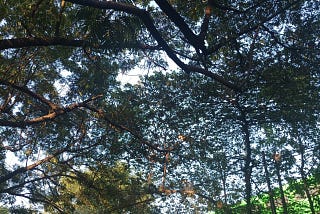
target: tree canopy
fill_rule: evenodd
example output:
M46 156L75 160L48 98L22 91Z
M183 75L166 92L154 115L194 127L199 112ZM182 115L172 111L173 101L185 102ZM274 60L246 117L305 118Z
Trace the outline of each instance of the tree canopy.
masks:
M0 2L0 197L2 204L13 204L16 199L22 197L52 213L120 212L141 213L204 213L208 212L223 213L296 213L302 211L296 207L302 205L308 213L319 213L320 150L319 135L320 2L312 0L296 0L280 1L252 0L187 1L173 0L117 0L109 1L87 0L5 0ZM116 78L134 69L149 74L141 77L139 82L124 85ZM13 155L17 160L7 159ZM174 71L171 64L177 67Z

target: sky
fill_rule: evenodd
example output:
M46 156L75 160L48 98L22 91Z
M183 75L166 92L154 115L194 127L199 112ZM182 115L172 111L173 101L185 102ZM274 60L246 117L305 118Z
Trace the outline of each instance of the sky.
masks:
M134 84L138 83L141 76L150 75L155 71L147 69L142 69L137 66L137 67L127 72L123 73L119 72L117 79L117 80L123 84L123 85L127 83ZM164 61L165 60L168 64L168 70L162 72L168 72L178 70L178 67L167 55L163 54Z

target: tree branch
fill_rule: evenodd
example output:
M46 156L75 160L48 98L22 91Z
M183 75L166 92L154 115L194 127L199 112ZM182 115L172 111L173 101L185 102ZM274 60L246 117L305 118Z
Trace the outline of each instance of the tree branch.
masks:
M199 38L203 41L205 40L208 29L210 19L212 11L212 8L208 6L207 6L205 10L205 15L202 22L201 26L201 30L199 34Z
M12 48L22 48L40 46L38 47L45 46L56 46L79 47L89 47L102 48L104 47L97 45L99 44L92 44L87 41L83 40L59 38L48 38L32 37L30 38L24 38L6 39L0 40L0 50L4 50ZM124 48L129 48L147 50L160 50L162 49L158 46L151 46L146 44L140 43L131 43L123 45Z
M8 194L17 196L25 198L31 201L35 201L44 203L49 204L52 206L61 213L65 213L64 212L59 206L54 203L53 203L49 200L47 200L44 196L43 198L45 199L36 198L29 196L28 196L24 193L11 192L7 192Z
M155 0L155 1L163 12L167 15L172 22L178 27L189 43L197 49L199 49L203 52L205 52L206 47L205 49L204 41L199 38L196 34L194 34L187 24L186 24L184 20L168 2L169 1L163 0Z
M86 106L87 103L100 98L103 96L101 95L97 95L97 96L90 98L82 102L78 103L74 103L65 107L60 107L56 109L54 110L56 111L46 114L48 115L43 115L43 116L28 120L20 121L11 121L0 119L0 126L18 127L23 128L30 125L36 124L47 121L52 120L59 116L63 115L69 112L74 110L74 109L82 107L86 107L87 105Z
M163 49L172 60L183 70L187 72L192 72L204 74L206 76L210 77L214 80L236 91L240 91L240 88L236 85L226 80L221 76L201 67L190 66L186 64L179 59L171 48L162 36L155 26L152 18L148 12L144 10L131 5L109 1L85 0L66 0L69 2L86 6L88 6L100 9L112 9L125 12L136 16L140 18L153 37Z
M247 12L245 11L244 11L228 6L218 4L217 1L210 1L212 2L212 6L213 6L223 11L231 11L237 14L242 14Z
M27 94L33 98L47 105L53 110L54 110L58 108L58 105L53 103L44 97L39 94L36 93L30 90L28 87L24 86L19 86L12 83L12 82L0 79L0 85L4 85L9 86L26 94Z
M127 127L116 123L111 121L107 116L103 110L94 108L95 107L87 106L85 107L92 111L98 113L99 117L103 118L107 123L119 130L124 131L129 133L137 139L142 143L155 150L161 152L166 152L171 151L175 148L169 147L171 148L164 148L162 149L155 145L143 139L144 138L132 130Z
M228 43L233 41L241 36L257 29L261 26L268 22L280 14L284 12L290 8L301 2L301 0L297 0L290 3L285 7L280 9L276 12L267 17L262 18L260 21L252 26L248 25L233 36L230 37L226 39L227 38L222 38L220 42L213 46L208 50L208 54L210 54L216 52L222 47L226 45Z
M99 140L98 142L80 149L81 150L78 149L73 151L69 149L73 144L74 146L74 142L71 143L71 145L69 144L65 147L61 149L55 151L53 154L46 157L36 162L25 167L21 167L5 175L0 177L0 184L3 183L17 175L20 174L24 173L28 171L33 170L38 166L44 163L48 162L55 157L56 157L65 152L68 151L76 153L80 153L80 151L84 151L95 147L101 143ZM95 98L90 98L92 99L89 99L82 103L90 102L89 101L94 99ZM81 135L79 140L81 141L82 137ZM40 181L43 178L39 178ZM14 188L9 188L10 190ZM19 184L17 187L20 186Z
M292 49L294 50L298 50L298 48L291 47L281 41L280 38L277 37L275 32L271 30L267 27L264 25L262 25L262 27L266 32L270 34L270 35L274 40L275 42L284 48Z
M86 45L86 42L83 40L77 40L61 38L37 38L33 37L31 38L22 38L8 39L0 40L0 50L3 50L11 48L22 48L26 47L43 46L55 46L60 45L64 46L77 47L81 47Z
M30 165L23 167L21 167L5 175L0 177L0 184L5 182L11 179L15 176L34 169L38 166L46 162L48 162L55 157L61 154L66 151L66 150L70 148L68 147L65 148L57 151L55 153L44 158Z

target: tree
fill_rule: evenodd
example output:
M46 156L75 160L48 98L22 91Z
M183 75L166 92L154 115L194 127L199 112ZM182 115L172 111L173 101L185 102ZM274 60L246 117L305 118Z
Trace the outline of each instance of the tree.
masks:
M18 4L14 1L7 0L1 3L0 78L0 119L1 155L11 150L24 165L11 169L6 166L2 155L0 164L1 168L0 186L1 197L16 196L29 198L34 202L50 204L45 196L74 168L86 168L101 163L110 168L117 160L125 160L147 176L146 183L151 182L157 186L155 193L160 197L166 195L180 195L182 202L186 202L186 196L194 196L197 206L222 209L228 212L231 204L246 198L246 213L252 213L256 209L252 196L260 192L259 186L265 183L265 178L261 177L262 151L269 151L268 157L278 150L285 151L283 167L277 171L287 170L294 165L294 152L298 151L307 163L315 163L314 171L318 168L317 153L306 155L300 147L291 148L293 133L303 135L300 145L311 144L310 148L317 148L319 73L319 2L303 0L270 2L266 1L198 1L194 2L176 1L118 1L72 0L66 1L46 0L22 1ZM116 81L117 74L141 65L144 69L167 70L167 63L162 58L166 54L185 74L175 73L170 76L157 75L145 79L140 86L131 86L124 90ZM310 165L305 164L293 169L305 178ZM271 143L270 138L258 135L264 134L270 130L277 134ZM271 188L275 185L274 174L276 170L269 165L271 176ZM314 137L301 131L307 124ZM285 180L280 173L279 180Z
M9 214L9 212L7 208L1 207L0 208L1 213L8 214Z
M153 201L152 195L146 195L143 185L139 177L130 176L129 171L124 163L118 163L112 168L107 168L103 165L90 169L90 171L83 173L79 171L70 172L67 177L62 178L55 192L48 196L52 202L64 212L77 213L122 213L128 211L143 213L150 213L151 209L149 209L148 204ZM52 206L48 206L48 210L52 210Z

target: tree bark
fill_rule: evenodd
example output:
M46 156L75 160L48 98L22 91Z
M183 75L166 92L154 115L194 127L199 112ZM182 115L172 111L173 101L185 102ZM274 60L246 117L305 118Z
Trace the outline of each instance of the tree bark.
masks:
M281 198L282 205L283 209L283 214L288 214L287 205L283 189L282 180L281 182L280 166L280 160L275 160L276 174L277 174L278 182Z
M274 200L274 196L273 191L271 185L269 172L268 170L264 152L262 152L262 160L264 168L266 179L268 189L270 205L271 206L271 210L272 214L276 214L276 208Z
M244 171L245 181L246 205L246 212L247 214L251 214L252 212L252 206L251 202L252 190L251 181L252 167L251 165L252 161L251 157L252 153L250 142L250 135L248 122L244 117L244 121L243 129L245 136L244 134L245 150L246 154L245 159L245 164Z
M304 170L305 160L304 150L303 146L301 142L301 140L298 136L299 140L299 149L301 160L300 173L303 183L304 192L305 192L307 197L310 208L311 213L314 214L315 214L315 211L313 201L310 192L308 188L307 177Z
M218 82L235 91L241 91L241 89L238 85L233 83L226 79L222 76L215 73L207 69L202 68L202 67L185 64L176 54L174 51L163 37L156 27L153 19L150 15L148 11L139 8L129 4L122 3L110 1L85 0L84 0L66 0L69 2L85 6L101 9L112 9L118 11L122 11L129 14L133 15L139 18L144 24L152 36L157 42L159 46L161 46L168 56L183 70L187 72L199 73L209 77ZM181 28L181 26L178 27Z
M59 151L54 154L55 155L50 155L32 164L25 167L21 167L5 175L0 177L0 184L6 182L14 177L18 175L34 169L38 166L46 162L48 162L53 158L59 155L64 152L65 148L64 150Z
M246 212L247 214L251 214L252 212L252 205L251 201L252 193L251 176L252 172L252 151L250 139L249 121L247 119L247 112L240 105L236 100L236 105L240 112L240 120L242 123L242 130L244 135L245 153L245 159L244 157L245 162L243 172L244 170L245 188L245 194L246 208Z
M27 47L44 46L55 46L60 45L64 46L77 47L82 47L86 44L84 40L76 40L61 38L16 38L14 39L8 39L0 40L0 50L3 50L11 48L23 48Z

